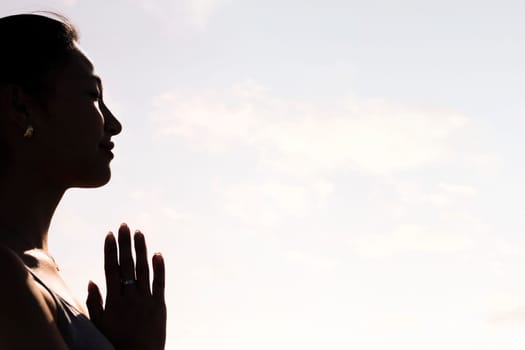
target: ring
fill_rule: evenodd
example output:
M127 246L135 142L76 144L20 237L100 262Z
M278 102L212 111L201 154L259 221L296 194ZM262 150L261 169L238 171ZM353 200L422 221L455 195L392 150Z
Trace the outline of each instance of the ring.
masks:
M135 284L137 282L133 279L127 279L129 280L123 280L122 283L124 286Z

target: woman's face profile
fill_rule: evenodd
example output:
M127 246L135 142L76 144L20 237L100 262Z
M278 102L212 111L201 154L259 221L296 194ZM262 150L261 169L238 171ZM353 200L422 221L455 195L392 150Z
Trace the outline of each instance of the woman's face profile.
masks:
M102 85L100 78L94 75L94 66L87 57L79 49L72 52L66 64L57 74L53 83L53 89L45 103L45 118L42 118L43 130L36 130L43 138L41 151L47 153L49 160L49 171L57 175L63 174L65 184L69 187L97 187L106 184L109 180L111 175L109 164L113 156L107 149L111 137L121 132L122 126L103 102Z

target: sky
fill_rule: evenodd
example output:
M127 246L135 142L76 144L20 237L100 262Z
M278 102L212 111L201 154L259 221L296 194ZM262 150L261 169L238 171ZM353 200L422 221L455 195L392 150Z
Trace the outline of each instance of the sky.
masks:
M124 127L116 137L111 182L100 189L69 189L58 208L50 229L50 250L74 293L84 301L89 279L103 286L103 238L108 231L116 232L121 221L145 233L150 253L161 251L167 263L168 350L241 349L363 350L522 349L525 345L525 202L524 115L525 47L524 5L517 1L456 1L211 0L22 0L0 3L0 15L49 9L68 16L80 30L80 43L103 80L107 103ZM73 243L82 246L82 251L72 250Z

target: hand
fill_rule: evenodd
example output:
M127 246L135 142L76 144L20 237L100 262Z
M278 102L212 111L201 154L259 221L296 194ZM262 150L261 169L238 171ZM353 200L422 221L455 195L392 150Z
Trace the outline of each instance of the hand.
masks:
M104 249L105 261L105 270L107 289L106 303L104 308L101 294L97 285L90 281L88 288L88 297L86 302L91 320L103 334L107 337L117 350L160 350L164 349L166 334L166 308L164 296L164 287L165 275L164 260L160 254L155 254L152 259L153 273L153 280L152 289L150 289L147 253L144 235L139 231L135 231L134 237L135 253L137 262L135 267L131 250L131 237L129 229L126 224L122 224L119 229L118 239L119 253L119 258L117 258L117 246L114 235L110 232L106 237Z

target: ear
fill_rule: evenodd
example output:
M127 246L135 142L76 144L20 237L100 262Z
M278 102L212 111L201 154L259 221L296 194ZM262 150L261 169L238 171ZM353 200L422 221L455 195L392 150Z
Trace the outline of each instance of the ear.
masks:
M30 118L31 113L34 108L34 98L28 94L19 86L12 84L2 85L0 89L0 100L2 112L8 123L14 124L24 130L31 121Z

